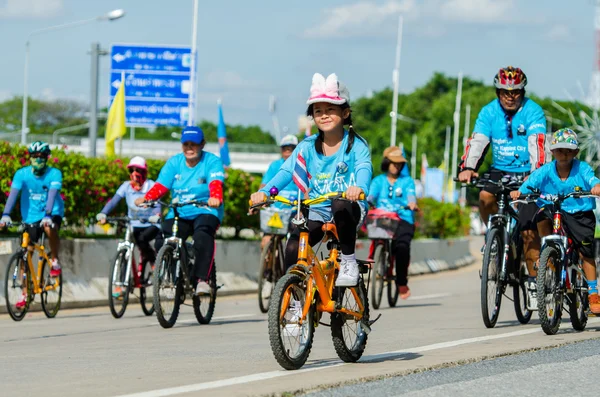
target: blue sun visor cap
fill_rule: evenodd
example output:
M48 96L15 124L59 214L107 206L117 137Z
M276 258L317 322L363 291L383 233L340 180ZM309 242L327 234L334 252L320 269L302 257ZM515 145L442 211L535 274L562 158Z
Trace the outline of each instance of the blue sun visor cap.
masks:
M199 127L193 126L189 126L182 129L181 139L181 143L190 142L197 144L201 144L204 140L204 136L203 131Z

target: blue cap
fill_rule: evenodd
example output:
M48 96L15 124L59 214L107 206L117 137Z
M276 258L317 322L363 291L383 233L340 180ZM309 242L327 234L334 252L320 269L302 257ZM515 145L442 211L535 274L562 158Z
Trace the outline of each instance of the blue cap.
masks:
M182 131L181 139L181 143L190 142L197 144L201 144L204 139L204 134L201 128L194 126L186 126Z

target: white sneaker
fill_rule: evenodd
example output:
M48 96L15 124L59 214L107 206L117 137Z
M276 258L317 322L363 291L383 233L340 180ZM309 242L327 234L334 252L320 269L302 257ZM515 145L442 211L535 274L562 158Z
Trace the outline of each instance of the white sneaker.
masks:
M293 301L287 315L291 315L291 317L287 322L288 322L284 327L283 331L286 336L292 337L296 337L300 334L301 330L301 325L298 323L302 315L302 306L300 301Z
M350 261L342 260L339 273L335 283L335 287L350 287L358 285L359 275L358 263L355 261Z
M531 311L533 311L538 310L537 293L537 286L536 282L529 282L527 288L527 309Z
M202 280L199 280L196 289L196 295L199 295L210 294L210 288L209 284Z

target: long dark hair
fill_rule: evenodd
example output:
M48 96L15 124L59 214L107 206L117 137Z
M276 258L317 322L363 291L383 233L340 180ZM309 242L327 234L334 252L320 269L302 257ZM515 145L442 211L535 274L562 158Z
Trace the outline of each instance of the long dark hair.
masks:
M348 145L346 151L346 155L351 151L356 137L366 144L365 139L358 134L355 130L352 123L351 112L348 117L343 120L343 125L348 125L348 131L349 135L348 140ZM323 154L323 147L324 135L323 131L319 130L319 134L315 142L315 148L318 154ZM307 117L313 117L313 104L308 106L306 113ZM350 105L347 103L343 103L345 104L340 105L343 112L346 109L350 109Z

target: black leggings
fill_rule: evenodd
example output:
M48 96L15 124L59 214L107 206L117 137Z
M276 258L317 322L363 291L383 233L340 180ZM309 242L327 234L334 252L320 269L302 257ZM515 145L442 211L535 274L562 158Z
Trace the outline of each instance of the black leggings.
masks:
M213 262L215 246L215 238L216 232L219 226L219 221L216 216L208 214L203 214L193 219L179 219L178 223L179 229L178 234L184 241L191 235L195 243L193 245L195 257L194 269L194 276L199 279L207 281L209 277ZM163 229L165 237L171 236L174 219L168 219L163 222Z
M150 226L146 227L133 227L133 233L134 239L143 256L144 260L151 262L154 262L156 257L156 253L162 246L164 240L160 229L156 226ZM150 244L151 240L155 240L154 251Z
M395 258L396 272L396 282L397 286L406 286L408 282L408 269L410 262L410 250L411 242L414 236L415 226L403 220L401 220L393 239L392 247Z
M333 218L338 233L342 254L346 255L350 255L355 252L356 236L356 230L361 218L361 210L358 203L345 200L333 200L331 207ZM286 247L285 259L286 269L297 262L298 249L300 232L297 226L294 225ZM322 228L323 222L308 220L307 225L309 232L309 245L314 246L323 239L324 235Z

